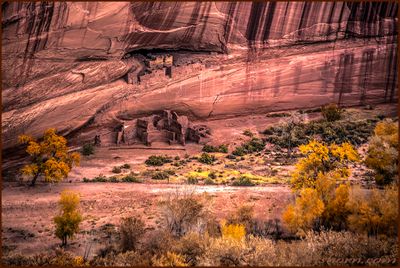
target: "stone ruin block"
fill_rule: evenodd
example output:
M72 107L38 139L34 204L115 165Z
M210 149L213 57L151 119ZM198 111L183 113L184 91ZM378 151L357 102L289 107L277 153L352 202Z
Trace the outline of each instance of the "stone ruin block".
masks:
M137 84L139 83L138 74L137 76L136 72L129 72L128 74L127 72L126 79L128 84Z
M205 125L194 125L188 128L188 135L187 139L195 142L200 144L204 144L208 142L210 138L210 129Z
M162 141L166 142L167 140L165 135L166 134L157 130L153 129L153 130L146 131L147 135L146 145L151 146L152 143L156 141Z
M166 137L169 143L169 144L176 143L177 143L176 137L176 133L172 131L165 131Z
M208 141L210 133L210 131L208 127L204 125L193 125L186 116L180 116L175 112L167 110L164 110L161 115L154 115L137 120L137 138L147 145L151 145L152 142L157 141L163 141L171 143L169 144L177 143L185 145L187 141L193 141L199 143L204 143Z

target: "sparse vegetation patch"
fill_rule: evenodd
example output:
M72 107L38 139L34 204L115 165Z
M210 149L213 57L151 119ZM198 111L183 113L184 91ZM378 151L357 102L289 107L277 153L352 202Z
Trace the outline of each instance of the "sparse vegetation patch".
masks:
M161 156L163 155L156 156L158 155L151 155L145 162L145 164L151 166L161 166L167 163L171 163L173 162L171 157L167 156Z
M365 120L351 121L343 120L331 122L323 120L312 121L308 123L299 123L290 130L285 126L270 127L263 132L267 136L266 141L284 148L295 147L306 144L314 138L319 138L323 141L329 143L335 143L339 144L345 142L349 142L356 146L366 143L373 130L375 125L378 120L376 119L363 119ZM290 142L287 133L291 133L290 138Z

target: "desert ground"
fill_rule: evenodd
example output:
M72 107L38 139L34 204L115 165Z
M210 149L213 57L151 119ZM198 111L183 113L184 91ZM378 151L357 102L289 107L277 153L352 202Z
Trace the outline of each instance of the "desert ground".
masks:
M53 218L57 212L57 202L62 191L68 189L79 192L81 199L81 208L84 219L80 227L80 232L70 244L68 250L78 255L83 255L90 246L90 257L106 244L109 238L107 230L118 225L122 217L137 216L144 220L147 230L153 230L162 227L159 202L177 193L190 193L198 195L207 200L207 210L219 220L225 218L241 205L252 205L257 220L266 222L280 219L284 209L294 198L288 182L295 161L287 160L283 152L269 152L247 155L238 159L227 159L226 154L214 153L217 160L212 166L201 163L195 160L201 153L202 145L192 143L185 146L171 145L159 143L147 148L142 145L125 147L97 148L94 155L82 156L80 166L73 169L66 180L60 183L50 184L40 182L34 187L28 187L26 181L3 183L2 196L2 240L3 252L34 254L51 250L59 247L60 241L54 234ZM229 151L250 138L242 133L248 129L258 137L263 137L262 131L267 127L281 124L283 118L271 117L264 114L223 119L206 122L212 131L212 144L228 144ZM378 115L393 116L397 113L394 105L381 105L368 110L362 107L346 109L347 115L360 119L373 117ZM141 179L141 183L83 182L83 178L91 179L97 176L118 177L133 174ZM358 165L352 167L351 183L368 188L368 171ZM149 156L166 154L176 160L159 167L150 167L143 163ZM229 178L239 174L246 174L257 181L256 186L233 186L229 184ZM204 185L204 178L212 172L227 180L215 185ZM151 179L152 174L165 170L174 170L168 181ZM200 182L195 185L187 185L186 178L191 175L198 176ZM320 112L312 112L307 115L307 121L321 118ZM112 172L113 168L127 163L129 167L116 174ZM174 165L182 159L189 160L180 165ZM362 154L366 146L360 146L358 150Z

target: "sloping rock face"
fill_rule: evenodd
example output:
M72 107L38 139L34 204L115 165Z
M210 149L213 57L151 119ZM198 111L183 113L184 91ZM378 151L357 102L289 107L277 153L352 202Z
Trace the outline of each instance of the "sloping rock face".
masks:
M318 106L330 102L337 102L344 105L370 104L397 100L397 3L295 2L288 3L282 2L109 2L4 2L2 6L2 110L3 149L12 148L19 134L26 133L39 137L47 127L55 127L64 135L68 135L77 143L93 138L92 131L113 128L116 124L158 111L168 109L200 119ZM164 69L143 72L143 59L149 52L173 54L174 64L167 76ZM127 83L138 75L138 83Z

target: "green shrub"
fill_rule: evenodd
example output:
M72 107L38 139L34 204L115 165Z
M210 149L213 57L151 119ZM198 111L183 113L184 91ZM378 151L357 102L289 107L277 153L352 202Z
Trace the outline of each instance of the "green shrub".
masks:
M176 167L184 166L185 165L187 161L185 160L181 160L174 162L172 165Z
M86 183L88 182L91 182L91 180L85 177L81 180Z
M214 146L210 145L204 145L202 149L203 152L211 153L214 152L218 152L218 148Z
M126 163L122 165L121 168L124 169L130 169L131 165L130 167L130 164Z
M252 186L256 185L251 181L251 179L245 176L240 176L239 178L235 178L232 183L233 186Z
M325 120L326 120L329 122L331 122L336 121L341 119L342 111L335 103L331 103L321 108L321 112Z
M114 166L112 170L113 173L118 173L116 174L121 173L121 168L116 166Z
M197 184L198 183L198 179L196 177L190 176L187 178L187 183L190 184Z
M92 182L107 182L107 177L105 177L105 176L101 174L99 175L92 180Z
M212 153L217 152L226 153L228 152L228 148L227 145L221 144L223 145L219 145L218 147L210 145L204 145L202 149L203 152Z
M223 144L219 146L219 152L224 153L228 153L228 149L227 145Z
M211 155L207 153L202 153L201 157L197 160L200 162L206 164L214 164L212 163L216 161L216 160L215 156Z
M142 182L139 179L134 176L132 175L134 174L130 174L128 175L127 175L120 180L123 182L128 182L137 183Z
M265 147L265 142L258 138L252 138L251 140L245 143L240 146L236 147L232 154L238 156L244 156L244 155L256 152L258 152L262 151Z
M377 120L378 119L368 119L366 120L351 121L345 120L330 122L318 120L307 123L299 123L290 130L290 144L289 142L287 133L289 132L286 125L282 125L268 128L264 132L266 136L266 141L281 147L283 148L296 147L305 144L307 144L317 136L326 143L333 143L340 144L346 142L350 142L352 145L357 146L366 143L372 133Z
M250 137L253 137L254 136L253 132L249 131L251 130L246 129L243 133L243 135Z
M168 172L164 171L159 171L155 172L152 176L152 179L155 180L164 180L169 179L170 174L169 176Z
M94 154L95 149L93 144L91 143L87 143L83 145L81 153L86 156Z
M233 155L238 156L244 156L246 154L245 149L241 146L237 146L239 147L236 147L234 151L232 153ZM236 159L236 157L232 158L230 159Z
M161 156L151 155L145 162L145 164L151 166L161 166L167 163L171 163L172 161L171 157L165 156Z
M113 176L109 178L108 181L112 183L117 183L120 181L116 178L118 177Z
M252 138L251 140L243 145L244 148L247 152L248 153L258 152L263 150L265 147L265 142L258 138Z

